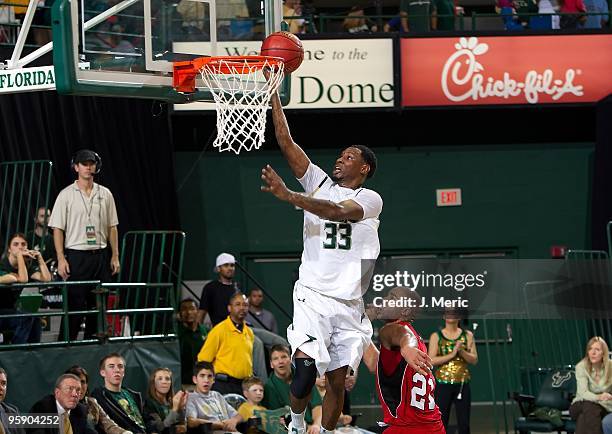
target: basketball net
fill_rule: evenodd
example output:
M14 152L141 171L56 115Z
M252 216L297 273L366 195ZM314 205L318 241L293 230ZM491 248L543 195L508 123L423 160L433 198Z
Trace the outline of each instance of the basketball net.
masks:
M232 151L238 154L243 150L259 149L265 140L266 114L272 95L276 92L284 77L284 64L276 58L261 58L256 62L251 61L247 58L217 58L203 65L199 70L205 85L212 91L217 113L217 136L213 144L221 151ZM264 69L268 77L264 76Z

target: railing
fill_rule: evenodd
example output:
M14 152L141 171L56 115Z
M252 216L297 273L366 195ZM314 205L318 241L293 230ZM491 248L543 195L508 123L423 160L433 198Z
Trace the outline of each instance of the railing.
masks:
M26 234L34 229L36 213L39 207L47 207L49 203L50 188L51 184L52 162L45 160L37 160L33 161L0 162L0 247L3 251L10 236L16 232L22 232Z
M0 319L17 318L44 318L61 317L64 324L63 333L55 342L1 345L0 350L23 348L74 345L112 341L121 341L170 339L177 336L176 322L173 317L177 307L175 290L173 283L104 283L95 280L91 281L57 282L36 282L12 285L0 285L0 291L15 290L22 290L26 288L45 288L62 287L63 309L55 310L45 310L33 313L19 312L0 315ZM77 315L91 318L95 315L97 325L95 339L69 340L68 318ZM88 310L70 311L68 307L68 288L72 286L89 287L96 296L97 309ZM113 301L112 296L117 307L108 308L109 300ZM133 291L136 297L129 297ZM125 328L129 323L129 329Z

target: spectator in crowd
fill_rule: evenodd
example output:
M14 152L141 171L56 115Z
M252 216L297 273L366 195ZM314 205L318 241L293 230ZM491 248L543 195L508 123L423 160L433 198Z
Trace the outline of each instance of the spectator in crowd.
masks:
M600 29L604 27L608 24L609 16L608 14L609 12L608 2L605 0L584 0L584 3L587 13L601 13L601 15L586 15L586 21L583 26L583 28Z
M209 330L204 324L198 324L198 309L195 299L187 298L181 301L179 309L179 315L178 336L180 349L181 363L181 382L184 388L192 383L193 367L197 360L197 356L203 345Z
M246 399L246 402L242 403L238 409L238 412L245 422L254 417L254 410L266 410L266 408L261 405L264 395L264 384L262 380L257 377L249 377L243 381L242 386L243 394Z
M561 4L560 13L569 15L562 15L560 19L560 25L561 29L575 29L586 23L586 15L584 15L586 8L582 0L560 0L560 6Z
M289 348L285 346L279 345L273 347L270 353L270 364L273 370L264 387L264 398L261 404L268 409L272 410L287 406L290 406L290 386L292 381L291 358ZM304 419L307 425L307 434L318 434L321 428L322 406L322 399L316 388L313 388L309 404L306 408Z
M70 434L98 434L95 430L89 427L87 421L87 416L88 412L87 407L79 402L79 398L81 393L81 386L80 379L76 376L72 374L63 374L57 380L55 385L54 394L46 396L33 405L29 413L59 414L59 433ZM36 428L28 430L32 434L58 434L58 428L49 427L47 428Z
M246 319L247 323L252 325L253 328L264 328L273 333L278 335L278 328L276 320L272 313L262 307L264 296L263 291L259 288L252 288L248 295L249 305L249 311Z
M523 28L529 28L531 16L529 14L538 13L538 8L536 0L515 0L514 3L518 15L517 19Z
M185 40L191 40L196 41L203 40L203 35L205 32L205 16L207 7L205 3L189 0L182 0L178 3L177 12L182 16L182 30L185 36Z
M20 428L9 428L8 415L20 415L18 408L10 404L5 401L8 385L8 377L6 371L2 368L0 368L0 423L2 432L9 434L23 434L26 432Z
M433 30L451 31L455 29L455 18L456 10L454 0L432 0L432 12L431 25Z
M612 434L612 413L608 413L604 418L602 422L603 434Z
M586 353L582 360L575 367L577 386L576 395L569 409L571 417L576 421L576 427L575 434L602 434L602 419L612 411L612 361L609 357L609 347L603 338L596 336L589 340L586 347ZM609 427L609 418L606 422Z
M235 259L233 255L226 253L222 253L216 258L214 271L218 273L218 279L210 282L204 286L200 300L199 322L202 323L207 313L213 326L228 318L228 307L230 298L235 294L240 293L233 279L235 272ZM267 375L266 368L264 344L260 338L255 337L253 348L253 367L255 375L262 376ZM261 333L266 341L275 343L276 338L265 333Z
M215 266L215 271L218 275L217 280L212 280L203 287L199 303L199 323L203 322L208 313L212 327L226 319L228 314L227 308L230 298L235 294L239 292L233 280L235 273L235 259L233 255L226 253L221 253L216 257Z
M289 32L296 34L303 33L304 31L304 19L300 17L302 16L302 11L301 7L300 0L285 0L283 7L283 16L284 20L288 23L289 27Z
M226 320L221 322L211 329L198 356L198 361L212 362L216 374L215 381L213 386L214 390L224 394L231 393L242 394L242 380L253 375L253 348L254 334L250 327L246 326L245 320L248 310L248 302L246 296L240 293L232 296L227 307L229 314Z
M428 353L431 358L433 366L437 367L434 374L436 379L435 400L440 410L444 426L448 430L451 408L454 402L458 427L458 434L469 434L470 428L471 391L470 384L471 377L468 365L476 365L478 358L473 332L459 328L459 322L465 314L457 310L448 310L444 313L445 327L431 335L429 341Z
M211 389L215 382L215 373L213 365L208 362L198 362L195 366L194 370L193 381L196 386L195 392L189 394L186 407L187 425L188 428L197 428L203 425L210 424L212 431L221 430L225 433L229 432L236 433L238 424L242 422L242 418L235 409L228 404L220 393Z
M560 29L560 18L557 14L559 8L556 0L537 0L538 9L538 13L545 16L550 15L550 27L546 27L553 29Z
M172 372L167 368L159 368L154 370L150 376L144 408L144 416L148 433L167 434L177 434L186 432L185 417L185 410L188 394L181 390L173 394L173 389Z
M15 233L9 239L7 250L0 261L0 284L27 283L29 279L44 282L51 282L51 276L41 252L34 250L29 250L26 236L21 233ZM17 344L40 342L41 332L41 326L39 317L0 319L0 330L8 329L14 332L11 342ZM0 314L17 314L22 312L17 309L17 302L24 288L6 288L0 300Z
M357 5L352 7L347 16L343 22L343 26L344 30L350 33L375 32L378 30L376 25L368 18L365 16L364 9L362 6Z
M430 30L431 26L431 10L432 8L430 0L401 0L400 5L400 13L402 30L405 32L426 32Z
M99 371L104 380L104 385L95 389L92 393L93 396L111 419L116 422L119 426L134 433L145 433L146 431L143 415L143 400L140 393L122 386L123 381L125 374L125 360L119 353L110 353L102 358L99 364Z
M518 16L516 13L516 6L513 0L497 0L497 4L496 8L500 14L506 30L522 30L523 28L518 20Z
M114 198L109 189L94 182L94 176L100 172L101 160L97 153L90 150L82 150L76 153L72 161L72 166L78 179L59 193L51 215L49 226L53 228L54 242L58 260L58 273L62 279L72 281L98 280L109 283L112 275L119 273L118 221ZM70 286L68 290L68 307L70 311L96 309L96 297L92 287ZM82 320L78 315L71 315L68 322L70 340L76 340ZM97 330L97 316L89 316L86 320L85 339L93 337ZM59 339L63 341L63 327L67 325L61 323Z
M87 416L89 426L94 427L99 433L114 434L131 434L131 432L125 430L117 425L106 413L97 402L94 398L90 397L88 393L88 383L89 379L87 371L82 366L74 365L65 372L67 374L72 374L80 378L81 390L79 398L80 403L85 405L88 411Z
M28 244L32 249L40 252L46 260L47 265L50 269L54 269L57 263L57 259L53 242L53 237L51 233L49 233L48 223L50 215L50 210L45 207L39 207L34 218L34 229L26 234L26 237Z
M384 24L383 28L384 32L388 33L389 32L401 32L403 31L402 24L402 20L400 16L401 15L397 15Z

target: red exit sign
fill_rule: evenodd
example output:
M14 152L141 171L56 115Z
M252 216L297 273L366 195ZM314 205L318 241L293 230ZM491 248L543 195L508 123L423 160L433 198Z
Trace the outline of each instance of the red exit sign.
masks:
M441 207L446 206L458 206L462 205L461 188L454 188L452 189L437 189L436 194L437 206Z

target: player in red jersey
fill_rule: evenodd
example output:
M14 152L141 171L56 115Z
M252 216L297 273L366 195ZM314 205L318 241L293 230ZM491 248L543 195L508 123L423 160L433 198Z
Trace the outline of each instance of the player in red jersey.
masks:
M432 367L431 360L427 353L427 346L411 324L416 315L421 298L417 293L406 288L398 287L391 290L384 300L395 300L395 305L406 306L398 308L385 307L381 308L369 307L368 312L371 319L383 319L389 322L379 330L380 352L371 344L364 355L364 361L370 370L376 373L376 381L378 393L384 415L384 422L388 427L383 434L446 434L440 412L434 400L436 381L431 371ZM399 299L403 303L396 303Z

